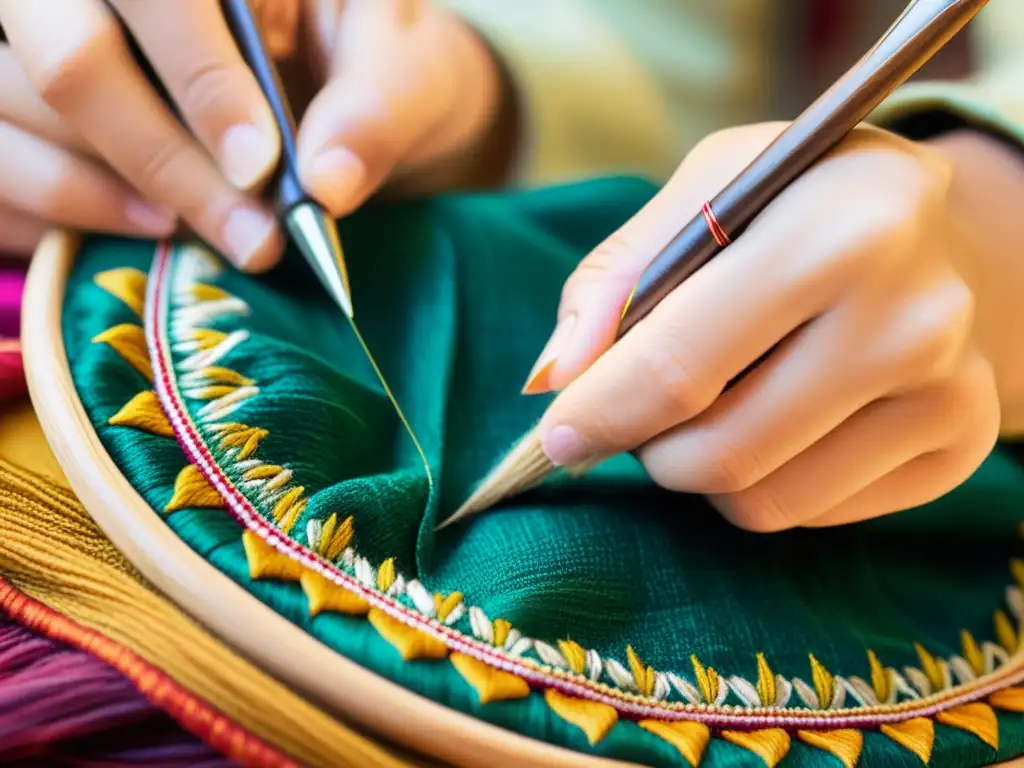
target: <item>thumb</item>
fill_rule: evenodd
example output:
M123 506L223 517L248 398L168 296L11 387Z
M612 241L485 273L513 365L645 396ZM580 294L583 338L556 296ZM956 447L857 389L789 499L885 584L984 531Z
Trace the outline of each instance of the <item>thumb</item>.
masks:
M354 211L372 194L442 119L451 102L435 67L426 65L425 44L432 43L432 30L415 20L404 25L399 11L402 3L374 1L348 4L339 18L333 77L311 102L302 121L298 137L299 168L305 188L337 217Z
M523 390L523 394L538 394L563 389L593 364L615 341L622 313L636 283L647 266L695 211L699 212L701 203L691 190L671 182L624 225L600 244L582 260L563 288L555 330L537 360Z
M636 283L645 269L658 254L722 187L783 130L782 123L766 123L748 128L723 130L706 138L689 153L663 188L629 221L583 259L564 287L556 329L533 369L523 390L524 394L536 394L563 389L590 367L615 341L622 313Z

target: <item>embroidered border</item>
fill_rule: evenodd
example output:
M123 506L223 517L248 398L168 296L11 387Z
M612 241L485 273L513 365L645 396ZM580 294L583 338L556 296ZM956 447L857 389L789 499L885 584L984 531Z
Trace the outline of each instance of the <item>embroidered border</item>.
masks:
M422 585L391 573L387 589L380 589L379 575L362 559L345 558L356 567L356 575L347 574L286 535L261 515L216 461L184 403L173 365L171 342L163 330L170 313L172 247L165 243L158 247L148 285L145 306L146 337L157 395L187 459L217 491L234 517L273 550L351 594L403 625L422 632L450 649L497 669L517 675L535 686L608 706L631 719L699 722L718 728L855 728L902 722L911 717L926 717L985 698L992 693L1024 680L1024 652L998 658L989 642L982 653L972 639L963 645L981 654L981 661L955 657L948 662L933 658L920 648L923 669L905 669L917 692L894 669L882 667L871 653L872 686L857 678L832 677L812 656L813 689L798 679L791 682L772 673L763 657L758 657L759 676L757 688L739 676L726 681L694 660L697 689L675 674L655 672L627 649L630 671L613 659L601 658L573 644L559 651L542 641L531 641L542 664L514 653L514 646L523 640L511 627L504 628L502 647L494 648L495 632L481 610L472 606L468 612L471 629L491 642L474 639L449 625L459 619L449 615L444 622L402 603L396 596L403 592L420 609ZM793 689L809 704L823 705L823 692L828 692L828 709L785 708ZM1010 586L1007 599L1020 621L1023 601L1019 588ZM887 699L880 703L845 709L843 690L863 701ZM751 706L737 707L721 704L730 689ZM698 697L705 703L663 702L671 687L691 702ZM597 681L603 669L619 688ZM578 664L566 663L566 653L583 655ZM558 667L582 667L589 675ZM952 672L962 683L952 687ZM900 693L912 699L895 702ZM871 691L888 691L887 696L877 696ZM359 574L360 566L372 573Z

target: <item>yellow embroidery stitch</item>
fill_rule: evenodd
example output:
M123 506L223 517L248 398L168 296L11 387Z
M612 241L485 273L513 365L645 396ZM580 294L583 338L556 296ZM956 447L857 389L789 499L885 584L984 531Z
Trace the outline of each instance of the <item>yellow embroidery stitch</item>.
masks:
M1024 589L1024 560L1014 558L1010 564L1011 575L1019 588Z
M828 708L832 703L835 692L835 682L832 675L818 660L812 653L809 657L812 673L812 680L819 703L819 707Z
M434 594L435 612L437 617L441 622L446 623L455 610L463 607L463 594L460 592L454 592L446 596L439 594Z
M262 579L275 579L287 581L299 581L308 569L297 561L285 555L280 553L252 531L246 530L242 535L243 546L249 566L250 577L257 580Z
M173 494L164 511L170 513L189 507L208 508L224 508L224 501L218 491L213 487L209 483L196 467L190 464L180 471L176 479Z
M767 729L758 731L721 731L722 738L759 756L764 761L768 768L774 768L787 755L791 745L789 734L783 729Z
M577 674L585 674L586 670L586 651L577 643L571 640L566 640L562 641L558 641L558 648L571 670Z
M141 317L143 311L147 285L147 276L139 270L134 268L119 268L99 273L94 278L95 284L117 298L130 307Z
M462 653L455 652L450 655L450 662L459 673L477 692L480 704L487 704L494 701L521 699L529 695L530 687L525 680L515 675L488 665Z
M436 638L393 618L379 609L371 608L368 614L368 619L380 635L397 650L403 660L424 659L439 660L447 658L449 650L445 644Z
M368 602L349 590L335 585L312 571L306 570L300 577L300 583L308 602L308 608L310 616L315 616L323 612L335 612L353 616L364 616L371 610Z
M307 538L310 548L326 560L333 562L348 548L354 536L353 519L350 515L339 526L337 513L332 513L326 522L311 520L307 527Z
M100 333L92 339L93 343L106 343L151 383L154 381L144 331L140 326L129 324L121 324Z
M1019 650L1020 640L1009 619L1003 610L997 610L994 615L994 631L997 642L1009 653L1012 654Z
M995 714L991 707L982 703L972 703L937 713L936 719L939 723L966 731L973 734L995 750L998 750L999 739L998 734L998 722Z
M512 629L511 623L505 619L499 617L493 621L494 643L497 646L504 646L511 635Z
M209 329L196 329L191 332L191 337L199 350L207 351L214 348L225 341L228 336L225 332Z
M288 533L307 505L307 501L303 496L305 490L303 486L297 486L288 490L276 503L271 514L274 520L282 532Z
M710 729L706 725L696 722L666 722L655 720L643 720L638 722L639 727L659 737L673 746L690 764L694 768L698 768L710 739Z
M921 668L932 687L933 691L943 690L948 684L948 669L944 669L944 664L933 657L922 645L915 643L914 646L917 652L921 662Z
M116 414L107 421L109 425L131 427L163 437L174 437L174 432L161 407L155 391L149 390L140 393L134 397Z
M212 302L232 298L229 294L222 289L212 285L201 283L195 283L192 292L193 299L198 302Z
M828 752L832 754L840 760L846 768L855 768L863 748L863 735L859 730L851 729L842 729L831 731L809 731L805 730L797 731L798 738L810 745Z
M934 740L934 722L927 718L913 718L904 722L881 725L880 730L884 735L914 753L926 766L930 761Z
M635 686L640 694L648 697L653 695L656 682L656 676L655 671L652 667L645 665L637 655L631 646L627 646L627 659L633 678Z
M777 696L776 692L775 677L763 653L759 653L756 655L758 668L758 692L762 703L769 706L775 701Z
M395 582L395 569L394 558L389 558L380 565L377 572L376 585L378 591L385 594L391 589Z
M886 671L878 659L874 651L869 649L867 653L869 660L869 664L871 679L871 683L876 699L880 702L884 702L889 700L891 692L890 682Z
M998 709L1013 712L1024 712L1024 687L1010 687L993 693L988 700L991 706Z
M596 745L605 737L618 720L618 712L611 706L598 702L566 696L553 689L547 689L544 694L546 703L555 714L583 731L591 745Z
M721 686L719 677L716 671L710 667L705 668L701 663L696 655L691 655L691 661L698 686L705 702L710 703L714 703L718 701Z

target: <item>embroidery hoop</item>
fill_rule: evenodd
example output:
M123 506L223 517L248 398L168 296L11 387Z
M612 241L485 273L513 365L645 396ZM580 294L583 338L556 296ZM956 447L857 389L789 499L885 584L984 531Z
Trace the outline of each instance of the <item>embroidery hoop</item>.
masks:
M269 672L339 717L405 747L460 767L507 761L526 766L626 766L633 765L568 750L518 735L452 710L386 680L329 649L245 592L177 538L128 482L99 442L73 384L62 337L61 314L67 279L80 241L73 232L53 231L42 240L32 262L26 286L22 320L26 378L40 425L70 485L105 533L143 575L197 621L234 646ZM261 628L261 642L240 629L255 625ZM1023 757L993 768L1024 768Z
M61 314L66 282L80 242L73 232L57 230L47 233L36 250L27 276L22 315L22 340L29 393L45 436L71 487L98 525L141 574L189 615L281 681L343 719L405 747L458 766L504 763L541 768L625 768L634 764L579 753L518 735L452 710L382 678L328 648L251 596L179 540L119 471L92 428L73 383L63 341ZM259 637L246 628L260 626Z

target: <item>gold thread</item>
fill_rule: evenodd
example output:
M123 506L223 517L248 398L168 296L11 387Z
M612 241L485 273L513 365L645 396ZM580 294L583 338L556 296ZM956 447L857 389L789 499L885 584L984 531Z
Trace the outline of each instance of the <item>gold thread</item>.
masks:
M387 395L421 459L426 473L428 485L433 488L433 477L426 454L417 436L389 385L353 318L349 317L350 326Z

